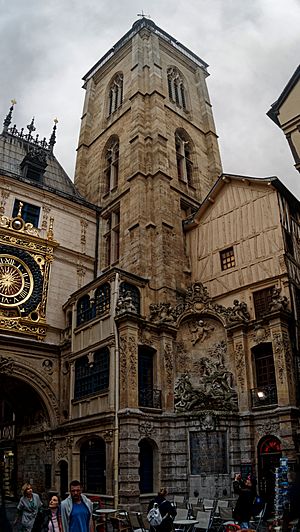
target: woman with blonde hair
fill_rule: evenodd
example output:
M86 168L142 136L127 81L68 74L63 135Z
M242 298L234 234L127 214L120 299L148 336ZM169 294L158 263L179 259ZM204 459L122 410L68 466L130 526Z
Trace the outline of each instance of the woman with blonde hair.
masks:
M168 493L167 488L162 487L159 491L157 496L151 501L148 507L148 513L154 506L156 504L162 517L162 521L160 525L153 527L150 522L150 532L171 532L173 529L173 521L176 514L176 509L166 497Z
M15 525L19 522L21 522L20 532L31 532L36 518L39 511L42 507L42 503L38 494L33 493L32 487L30 483L25 483L22 487L22 496L17 506L17 515L15 519L14 524Z

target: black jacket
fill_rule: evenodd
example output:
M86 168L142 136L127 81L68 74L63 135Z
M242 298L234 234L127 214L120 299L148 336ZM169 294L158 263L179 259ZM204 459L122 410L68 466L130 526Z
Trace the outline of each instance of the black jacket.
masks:
M161 524L155 528L150 526L150 531L163 532L171 532L173 529L173 520L176 515L176 508L166 499L160 495L158 495L150 502L148 507L147 512L153 508L154 503L157 503L159 508L160 513L163 519Z

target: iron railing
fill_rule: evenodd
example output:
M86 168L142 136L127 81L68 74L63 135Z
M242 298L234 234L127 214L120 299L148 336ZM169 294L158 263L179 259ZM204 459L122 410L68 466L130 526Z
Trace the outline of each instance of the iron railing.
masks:
M277 397L277 389L275 383L274 385L270 385L253 389L251 389L251 395L252 407L259 407L264 406L277 405L278 402Z
M142 407L161 409L161 390L149 388L141 388L143 389L139 389L139 406Z

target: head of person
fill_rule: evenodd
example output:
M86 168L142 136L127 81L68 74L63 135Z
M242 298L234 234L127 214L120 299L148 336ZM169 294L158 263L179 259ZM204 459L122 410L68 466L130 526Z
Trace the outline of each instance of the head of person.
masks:
M252 487L252 482L250 478L247 478L245 481L245 487L250 488Z
M30 483L25 483L22 487L21 489L23 496L30 498L32 497L32 491L33 493L32 487Z
M241 480L241 473L236 473L234 479L234 480L238 481Z
M80 481L76 480L72 480L70 484L70 494L73 500L73 501L78 502L82 499L81 498L82 489Z
M159 490L159 491L158 495L162 497L166 497L167 493L168 493L167 488L163 487Z
M55 509L56 511L60 503L60 500L58 495L52 495L49 499L49 508L54 511Z

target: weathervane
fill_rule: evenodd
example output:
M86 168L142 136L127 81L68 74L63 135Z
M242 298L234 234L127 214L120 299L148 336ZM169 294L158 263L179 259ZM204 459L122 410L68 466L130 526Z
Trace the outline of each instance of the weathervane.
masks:
M137 14L138 17L145 18L149 18L149 19L151 18L150 15L146 15L143 11L142 9L141 12L142 13Z

